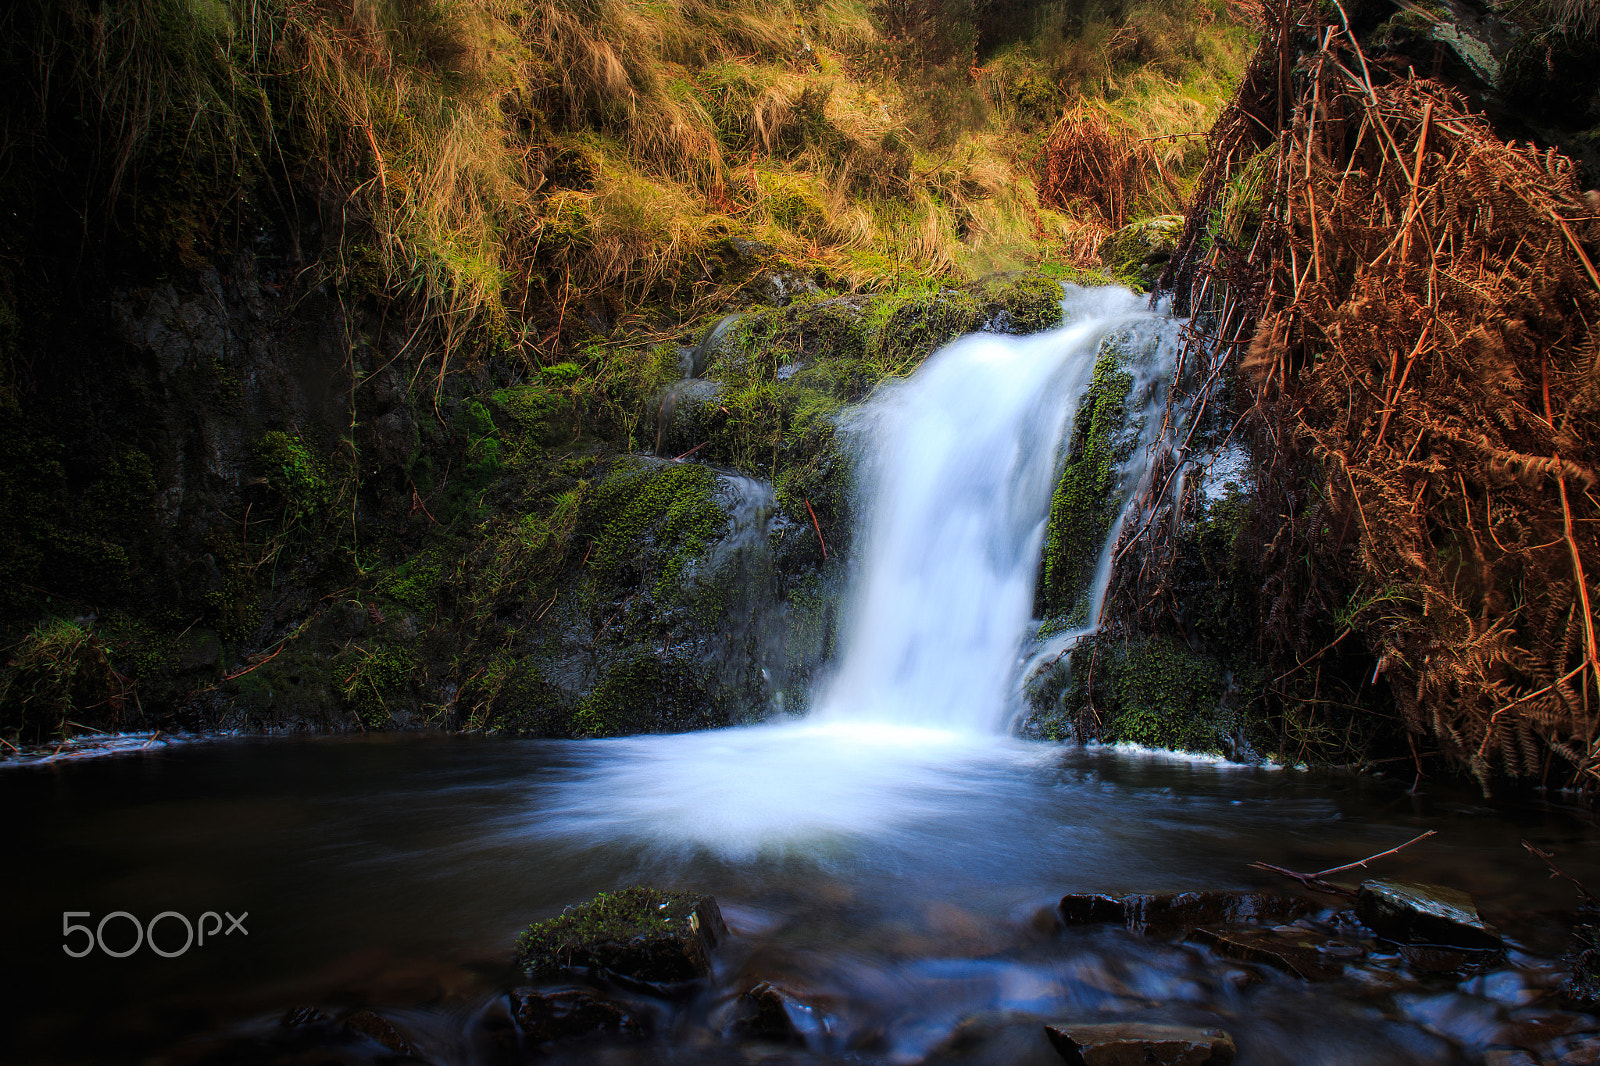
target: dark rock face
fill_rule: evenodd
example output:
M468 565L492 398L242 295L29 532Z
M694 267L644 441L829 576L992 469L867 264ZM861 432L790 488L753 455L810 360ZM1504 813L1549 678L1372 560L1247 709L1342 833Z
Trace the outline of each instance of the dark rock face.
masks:
M530 926L517 940L516 961L532 978L580 969L601 977L652 987L677 984L709 976L711 969L710 952L728 933L714 898L636 886L614 894L606 893L557 917Z
M1381 937L1403 944L1430 944L1482 950L1494 950L1503 947L1499 933L1479 917L1473 899L1464 892L1446 887L1407 882L1374 880L1361 884L1357 902L1357 914L1363 922Z
M1054 1024L1046 1026L1046 1034L1064 1061L1074 1066L1200 1066L1232 1062L1236 1050L1232 1037L1220 1030L1204 1030L1190 1027L1140 1023L1117 1023L1088 1025Z
M544 1043L598 1033L637 1036L646 1035L651 1029L649 1018L632 1012L621 1005L601 998L588 990L575 989L549 992L528 990L511 994L513 1015L518 1028L531 1042Z
M1267 892L1187 892L1174 894L1139 894L1117 897L1095 894L1070 894L1062 898L1058 907L1064 924L1070 926L1122 923L1131 931L1154 936L1169 936L1186 932L1203 925L1290 921L1308 912L1311 904L1297 897Z

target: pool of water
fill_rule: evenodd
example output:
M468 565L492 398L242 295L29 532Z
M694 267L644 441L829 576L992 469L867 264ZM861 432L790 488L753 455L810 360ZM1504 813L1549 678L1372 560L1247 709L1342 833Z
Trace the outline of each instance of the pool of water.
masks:
M0 772L0 808L8 813L5 966L14 986L0 1001L0 1047L12 1061L352 1062L383 1058L382 1048L358 1041L310 1049L287 1039L279 1020L293 1008L381 1010L434 1062L516 1062L504 1039L505 991L520 982L508 963L517 930L603 891L641 882L714 894L732 928L710 985L688 1002L654 1003L659 1035L645 1042L601 1041L549 1053L573 1061L1053 1061L1040 1021L1135 1018L1223 1026L1238 1040L1241 1063L1475 1063L1494 1046L1566 1047L1600 1025L1558 997L1564 929L1545 912L1573 907L1574 895L1519 846L1524 838L1557 854L1570 873L1600 883L1590 816L1554 802L1491 810L1474 793L1352 776L1321 776L945 732L800 724L678 736L563 743L403 737L235 740ZM1311 872L1399 845L1427 828L1439 834L1379 863L1378 874L1464 888L1514 940L1508 959L1485 977L1417 977L1381 951L1341 982L1318 984L1221 959L1198 945L1140 938L1120 929L1058 929L1048 915L1064 892L1281 887L1252 860ZM117 910L146 922L161 912L242 916L243 928L166 958L144 945L124 958L64 952L63 912L88 912L90 924ZM726 1025L739 993L764 979L802 991L829 1019L808 1045L783 1049L733 1039ZM111 951L133 944L132 924L117 917L102 932ZM184 939L178 919L165 919L157 943L173 954Z

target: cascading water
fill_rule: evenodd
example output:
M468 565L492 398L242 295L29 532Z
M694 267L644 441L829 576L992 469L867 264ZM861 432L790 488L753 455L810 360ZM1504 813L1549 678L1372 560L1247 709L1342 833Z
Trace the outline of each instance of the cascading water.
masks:
M1125 289L1072 289L1064 298L1065 324L1053 331L1022 337L980 334L958 340L935 354L908 381L888 386L860 410L849 429L859 435L861 511L867 522L862 550L851 576L841 658L804 719L700 733L631 737L583 745L575 766L546 780L535 801L542 829L583 837L632 838L669 850L709 848L727 857L873 837L951 815L957 806L984 803L987 777L1050 758L1050 748L1014 740L1003 731L1008 711L1018 702L1024 644L1060 445L1091 379L1102 344L1115 337L1139 395L1151 400L1176 351L1176 325ZM1143 446L1122 472L1119 491L1130 496L1143 472ZM1148 438L1159 420L1145 414L1142 433Z
M937 353L907 382L887 389L863 412L867 426L862 475L868 527L850 598L840 665L818 701L817 717L996 732L1003 726L1016 673L1016 655L1029 619L1060 442L1090 382L1101 345L1114 331L1125 335L1126 367L1136 375L1136 395L1169 372L1175 333L1137 297L1120 288L1074 289L1064 304L1066 324L1054 331L1022 337L980 334L958 340ZM1146 447L1140 446L1121 481L1126 496L1142 472ZM1091 597L1091 629L1106 581L1100 579ZM1146 433L1153 432L1156 420L1145 417Z

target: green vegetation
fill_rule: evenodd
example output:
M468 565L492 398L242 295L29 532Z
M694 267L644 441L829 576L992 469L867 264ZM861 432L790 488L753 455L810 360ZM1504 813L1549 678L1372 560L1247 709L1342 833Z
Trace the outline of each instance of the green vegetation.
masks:
M979 328L1028 333L1058 321L1059 280L1085 278L1105 219L1040 202L1035 159L1065 107L1088 96L1149 133L1201 132L1243 60L1245 35L1208 0L1144 0L1066 32L1055 24L996 34L968 11L902 24L888 5L690 0L642 6L618 0L383 0L351 6L264 0L23 0L0 40L5 199L26 222L0 222L0 638L13 646L6 699L55 708L27 730L68 730L100 696L43 680L42 662L95 662L170 723L182 704L259 721L343 705L363 729L419 719L478 729L585 736L709 723L731 703L684 654L738 607L700 574L731 527L718 475L697 464L650 468L614 454L658 449L771 480L786 519L783 582L803 589L819 650L832 633L826 581L808 572L848 548L851 462L837 428L839 413L952 338ZM670 411L656 401L681 375L679 348L730 310L743 314L698 384ZM106 618L79 643L38 636L50 618ZM79 288L114 310L79 343ZM1172 31L1170 49L1140 28L1155 19ZM1189 175L1199 160L1167 156L1161 165ZM589 659L561 641L585 633Z
M0 731L19 741L33 742L64 738L81 728L103 729L120 726L129 689L128 681L112 666L106 647L89 627L77 622L56 618L40 624L14 650L0 674Z
M1041 617L1063 616L1068 624L1080 625L1087 621L1088 603L1085 595L1091 585L1099 550L1117 513L1116 487L1118 466L1128 459L1137 443L1137 431L1127 425L1127 400L1133 384L1132 375L1122 368L1123 356L1116 342L1104 345L1095 366L1091 384L1074 418L1065 461L1052 501L1040 580L1036 596L1036 609Z
M615 960L620 950L632 945L643 946L652 939L690 934L699 927L696 911L701 899L693 895L638 886L611 893L601 893L587 903L572 907L559 916L535 923L518 935L514 960L530 977L551 976L567 968L587 967L602 968Z

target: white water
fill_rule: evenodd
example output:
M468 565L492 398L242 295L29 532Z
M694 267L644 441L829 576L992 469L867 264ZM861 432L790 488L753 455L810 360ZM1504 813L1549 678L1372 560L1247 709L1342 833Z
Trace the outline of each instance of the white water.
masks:
M864 413L870 425L863 472L867 533L850 594L841 662L818 702L817 718L873 721L991 733L1003 728L1015 680L1017 651L1027 629L1061 441L1090 383L1100 345L1111 332L1155 320L1143 300L1122 289L1074 290L1065 303L1067 323L1056 330L1024 337L978 334L956 341L935 354L906 382L883 390ZM1130 344L1136 370L1158 362L1168 349L1149 336L1144 351ZM1104 580L1094 596L1096 617Z
M957 341L931 356L909 380L883 388L860 412L862 548L850 581L840 661L804 720L693 734L633 737L574 745L576 765L549 778L537 805L540 829L590 839L629 839L670 852L706 848L736 860L773 849L818 854L964 813L994 788L996 774L1014 778L1050 761L1051 748L1006 736L1006 717L1018 699L1036 577L1062 441L1089 384L1101 345L1114 332L1125 347L1137 397L1154 404L1150 386L1170 373L1176 327L1125 289L1069 289L1063 327L1031 336L974 335ZM1144 470L1142 453L1157 420L1146 416L1146 440L1121 475L1119 492L1130 496ZM1102 596L1110 559L1107 544L1093 596Z

